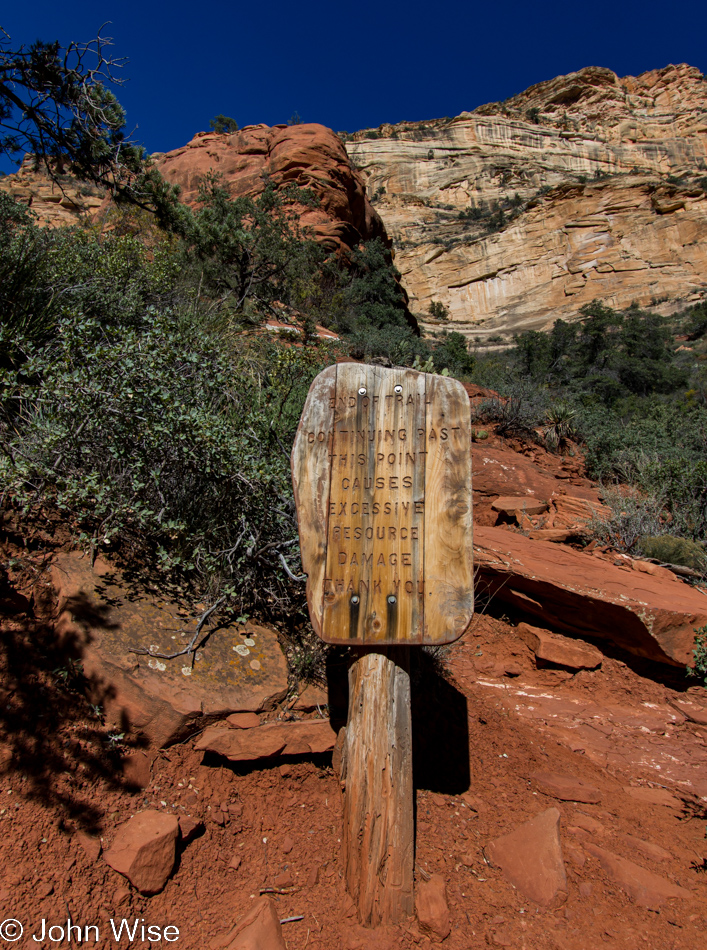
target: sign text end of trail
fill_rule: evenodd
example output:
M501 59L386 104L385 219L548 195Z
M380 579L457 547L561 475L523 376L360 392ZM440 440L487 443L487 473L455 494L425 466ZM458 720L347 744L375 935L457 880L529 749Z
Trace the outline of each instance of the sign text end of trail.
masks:
M308 576L307 591L310 614L316 633L328 643L351 645L450 644L470 626L473 610L471 431L469 399L462 385L454 379L411 370L347 363L328 367L312 382L292 452L292 470L299 524L302 566Z

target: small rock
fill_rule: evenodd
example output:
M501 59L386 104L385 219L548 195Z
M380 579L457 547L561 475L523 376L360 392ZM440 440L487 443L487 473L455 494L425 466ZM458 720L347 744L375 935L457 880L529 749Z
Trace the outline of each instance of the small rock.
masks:
M582 780L563 773L541 772L532 773L530 777L540 792L563 801L573 801L585 803L598 803L601 799L601 795L598 789Z
M506 877L524 896L542 906L547 906L566 897L567 882L559 835L560 813L557 808L550 808L518 827L515 831L492 842L485 849L490 864L500 867Z
M249 729L258 727L260 724L260 718L256 713L250 712L243 712L229 715L226 719L226 723L232 728L237 729Z
M311 888L315 886L319 883L319 878L320 870L318 865L316 865L310 869L307 878L307 887Z
M598 859L606 873L620 887L639 905L655 911L667 900L673 898L688 899L692 897L691 892L643 868L600 847L589 842L585 844L587 851Z
M587 898L591 896L593 888L591 883L587 882L581 882L579 886L579 892L582 897Z
M147 810L136 815L120 826L111 847L104 855L107 864L125 877L142 893L148 895L157 893L162 890L174 867L176 855L176 841L179 830L178 819L174 816L151 810Z
M645 804L660 805L677 810L682 810L682 802L665 789L660 788L638 787L627 786L623 790L634 799Z
M468 852L460 854L459 859L460 863L465 867L470 868L474 867L476 861L474 855Z
M219 826L223 827L225 823L225 816L224 812L219 809L221 808L215 808L210 810L209 815L210 820Z
M319 708L324 710L328 703L328 690L309 684L298 697L293 707L296 710L302 712L314 712Z
M291 773L291 768L289 764L284 764L279 767L279 771L280 775L284 778L288 777Z
M178 821L182 845L185 846L190 843L202 833L204 829L204 825L202 821L193 818L187 815L178 817Z
M649 858L660 861L670 861L674 858L672 854L658 845L641 839L629 834L620 834L619 837L631 847L639 851L644 855Z
M281 849L284 854L289 854L292 850L294 846L294 843L291 837L288 834L282 841L281 845Z
M282 889L294 886L294 878L291 871L287 870L278 875L274 880L274 887Z
M595 836L602 836L606 834L606 828L602 823L592 817L578 811L573 817L573 824Z
M54 892L54 888L52 882L43 882L38 885L35 893L36 893L37 898L41 899L45 898L49 896Z
M283 937L278 913L274 902L269 897L263 897L255 901L248 914L227 934L213 938L209 944L210 950L287 950Z
M580 869L583 868L586 862L586 858L584 854L571 846L565 845L564 852L575 867Z
M228 867L233 870L238 870L241 864L241 859L242 861L240 854L234 853L231 858Z
M308 721L268 723L256 729L233 729L227 726L215 725L206 729L195 745L197 751L211 751L224 756L232 761L250 761L262 758L268 758L278 754L298 755L327 752L333 749L336 736L328 720L312 720Z
M102 848L101 842L99 838L78 832L76 835L76 840L85 853L89 861L93 863L99 858Z
M492 509L520 521L523 516L528 516L541 514L547 511L549 506L547 501L543 501L532 496L502 496L495 499L491 504Z
M451 931L450 913L447 902L445 880L440 874L433 874L428 881L421 881L416 888L415 899L416 914L421 930L435 935L438 939L443 940L448 936Z
M682 700L669 700L670 705L685 716L691 722L701 725L707 725L707 708L701 706L690 701Z
M489 806L480 798L469 791L462 793L461 798L464 803L472 810L481 815L487 814L489 810Z
M535 654L536 659L572 670L595 669L601 665L603 658L602 653L594 646L535 627L525 623L520 623L517 628L517 634Z

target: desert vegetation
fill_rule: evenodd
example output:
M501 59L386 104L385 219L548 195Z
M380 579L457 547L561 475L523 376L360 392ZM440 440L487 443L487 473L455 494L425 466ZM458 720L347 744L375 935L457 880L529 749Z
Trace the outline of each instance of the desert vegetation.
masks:
M615 513L613 521L595 527L599 535L620 549L682 564L702 572L705 568L704 543L707 536L707 374L705 368L707 323L704 304L689 308L669 319L635 305L620 313L598 302L583 307L580 321L571 324L558 319L549 333L530 331L520 334L509 351L476 355L473 380L496 389L502 398L488 401L477 410L481 422L496 422L503 432L542 440L553 451L573 451L569 442L581 443L590 475L605 485L606 499ZM633 491L615 490L618 485L627 486Z

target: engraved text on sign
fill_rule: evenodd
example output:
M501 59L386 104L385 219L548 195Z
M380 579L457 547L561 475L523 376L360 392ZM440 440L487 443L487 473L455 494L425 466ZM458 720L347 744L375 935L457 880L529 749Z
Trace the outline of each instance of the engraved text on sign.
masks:
M314 627L328 643L438 643L454 641L470 623L473 604L470 433L469 402L463 387L454 380L404 369L386 369L356 364L341 364L324 371L312 385L293 450L293 469L304 570L308 573L308 598Z

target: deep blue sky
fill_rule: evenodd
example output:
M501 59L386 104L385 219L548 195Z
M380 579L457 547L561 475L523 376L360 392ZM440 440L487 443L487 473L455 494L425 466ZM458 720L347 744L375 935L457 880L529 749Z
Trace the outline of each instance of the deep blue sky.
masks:
M683 0L679 3L627 0L594 0L590 3L548 2L417 0L303 0L299 2L206 0L202 3L152 0L109 2L98 0L31 0L6 4L0 22L15 41L90 39L106 19L112 22L103 31L114 38L114 54L129 58L122 75L128 80L118 93L136 137L151 151L164 151L184 144L218 112L234 117L239 124L286 122L296 111L303 120L350 131L390 121L430 119L469 110L485 102L503 99L536 82L589 65L608 66L620 75L635 74L671 63L687 62L707 73L707 1Z

